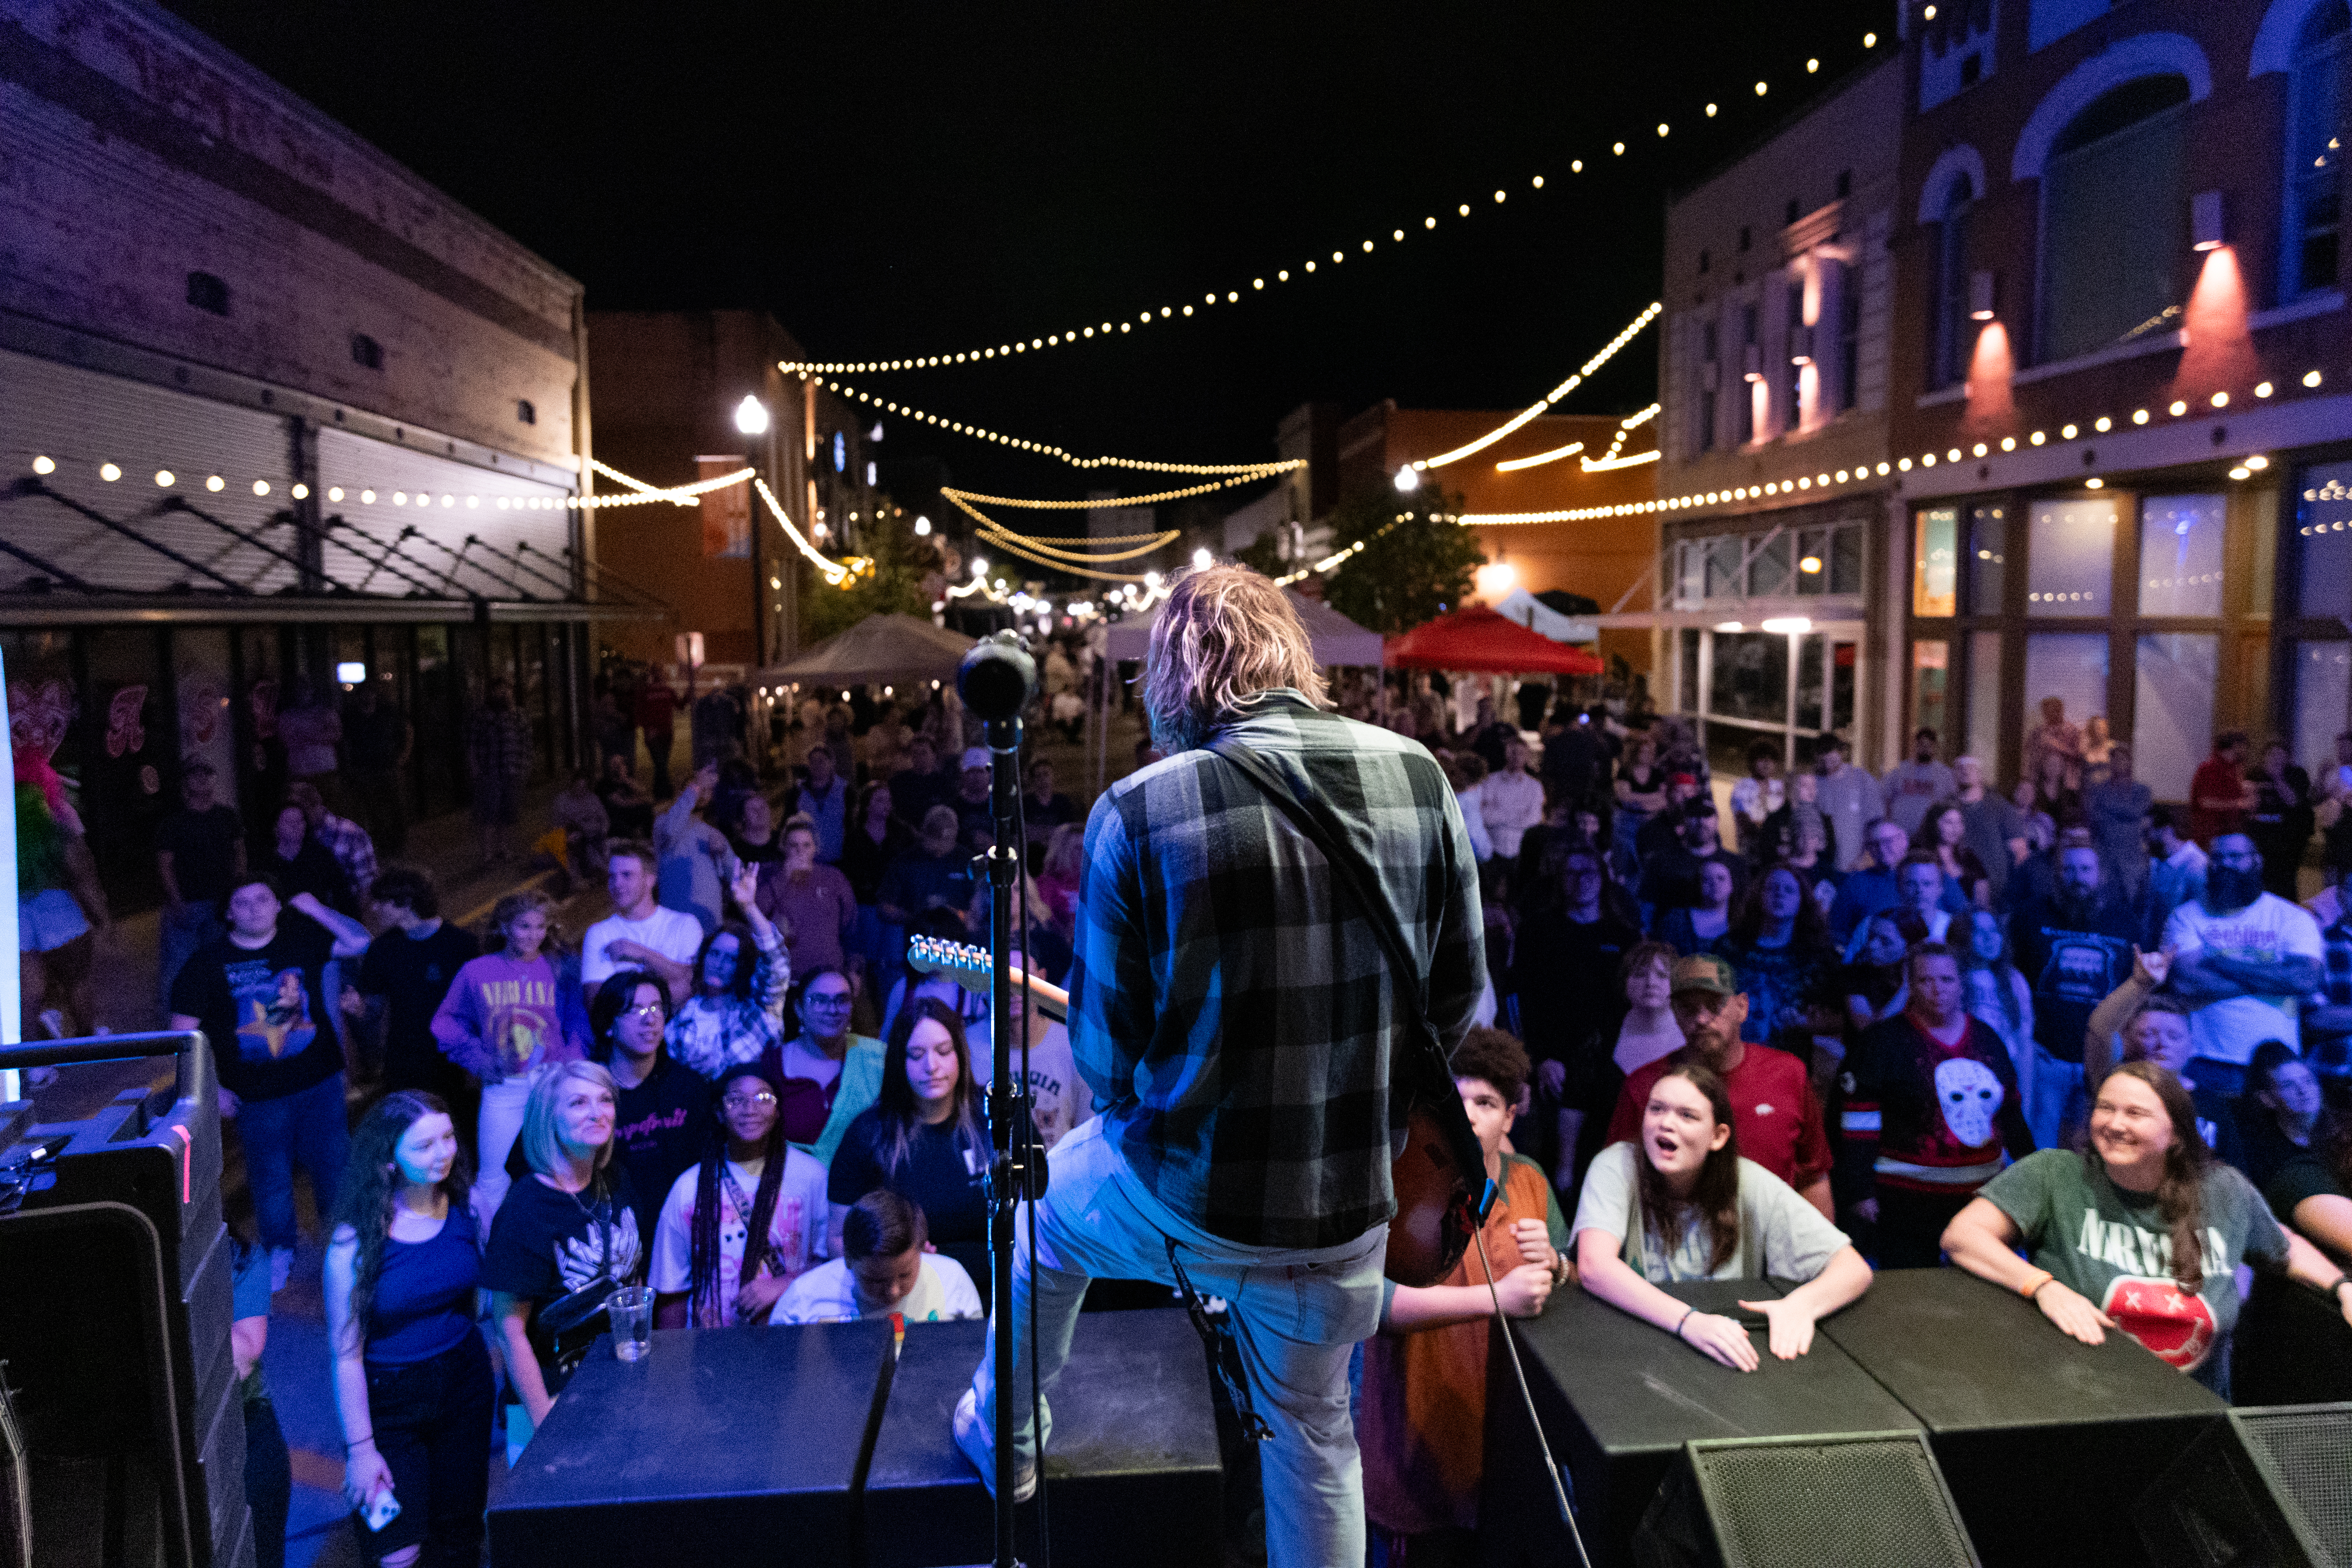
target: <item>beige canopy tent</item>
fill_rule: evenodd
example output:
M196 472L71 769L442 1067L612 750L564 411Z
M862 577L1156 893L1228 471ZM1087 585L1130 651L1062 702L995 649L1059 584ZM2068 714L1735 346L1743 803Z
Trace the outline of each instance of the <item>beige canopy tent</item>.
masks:
M908 614L877 614L817 645L787 663L761 669L757 680L765 685L801 684L840 687L936 679L951 683L962 656L973 646L973 639Z

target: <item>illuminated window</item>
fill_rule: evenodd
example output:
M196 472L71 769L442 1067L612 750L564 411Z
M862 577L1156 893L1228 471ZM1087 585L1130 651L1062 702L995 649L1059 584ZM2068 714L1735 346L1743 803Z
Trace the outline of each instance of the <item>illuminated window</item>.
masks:
M1956 578L1959 511L1957 507L1922 508L1915 516L1913 615L1920 616L1946 617L1957 613Z
M2111 610L2114 547L2116 529L2116 502L2104 500L2036 502L2031 508L2028 534L2027 615L2033 617L2105 617Z

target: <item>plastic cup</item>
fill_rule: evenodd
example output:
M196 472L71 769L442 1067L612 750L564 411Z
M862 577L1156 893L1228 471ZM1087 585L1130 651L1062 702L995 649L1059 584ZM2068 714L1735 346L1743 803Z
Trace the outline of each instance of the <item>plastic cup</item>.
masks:
M650 1347L654 1292L647 1287L624 1287L612 1293L607 1304L617 1359L631 1363L646 1356Z

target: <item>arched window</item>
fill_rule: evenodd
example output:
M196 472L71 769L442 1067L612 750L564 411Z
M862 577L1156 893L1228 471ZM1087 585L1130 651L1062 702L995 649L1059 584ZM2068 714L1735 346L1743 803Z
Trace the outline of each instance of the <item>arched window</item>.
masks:
M1930 384L1939 389L1965 380L1973 336L1969 311L1969 227L1975 197L1969 181L1963 175L1951 179L1941 216L1936 260L1937 290L1929 348Z
M2288 179L2284 207L2282 300L2336 285L2338 278L2343 153L2340 143L2341 79L2352 31L2352 16L2344 0L2325 0L2306 16L2297 42L2289 96Z
M2182 182L2185 108L2191 86L2181 75L2161 74L2137 78L2109 89L2074 116L2053 141L2042 174L2042 249L2040 362L2048 363L2178 326L2185 289L2187 203Z

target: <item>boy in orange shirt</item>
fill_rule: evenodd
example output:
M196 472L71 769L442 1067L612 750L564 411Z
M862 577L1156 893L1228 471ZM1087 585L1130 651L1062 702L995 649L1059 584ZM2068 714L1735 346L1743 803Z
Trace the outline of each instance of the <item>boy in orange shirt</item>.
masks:
M1452 1056L1456 1083L1499 1193L1481 1236L1444 1281L1423 1289L1389 1285L1379 1333L1366 1343L1359 1426L1368 1520L1388 1559L1408 1540L1416 1553L1448 1562L1472 1546L1483 1472L1487 1362L1495 1299L1489 1292L1487 1268L1506 1314L1533 1318L1569 1275L1566 1230L1542 1169L1506 1147L1530 1068L1519 1041L1499 1029L1472 1029Z

